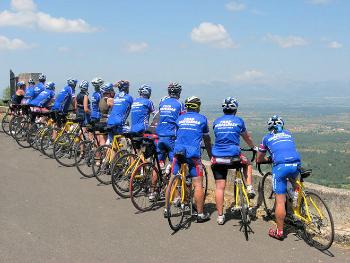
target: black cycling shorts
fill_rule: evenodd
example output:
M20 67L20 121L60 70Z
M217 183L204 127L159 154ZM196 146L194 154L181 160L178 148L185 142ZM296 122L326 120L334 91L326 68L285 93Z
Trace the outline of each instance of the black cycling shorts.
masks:
M227 178L228 170L230 169L234 169L234 166L225 164L212 164L211 167L215 180L226 180Z

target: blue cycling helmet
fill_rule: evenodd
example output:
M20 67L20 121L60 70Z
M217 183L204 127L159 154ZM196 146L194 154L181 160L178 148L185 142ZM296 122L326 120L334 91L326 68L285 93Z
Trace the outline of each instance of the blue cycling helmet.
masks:
M113 85L112 83L106 83L102 85L101 90L102 95L103 93L114 92Z
M51 90L55 90L55 83L53 82L49 82L45 84L45 88Z
M73 78L69 78L67 81L67 84L70 86L75 87L77 84L78 80Z
M40 74L38 80L41 82L45 82L46 80L46 75L42 74Z
M33 85L35 85L35 81L33 79L29 79L28 82L28 84Z
M16 83L17 87L20 87L26 84L25 83L24 81L20 81Z
M225 98L222 104L223 111L226 112L232 112L232 113L236 111L237 111L238 107L238 100L236 98L232 97L228 97L226 98Z
M89 82L85 80L82 80L80 84L79 83L79 88L80 88L82 92L87 92L89 87Z
M269 131L273 131L273 130L278 132L282 131L284 126L284 122L282 118L281 118L277 115L273 115L267 122L268 129Z
M175 82L173 82L168 85L168 92L169 96L174 97L175 97L179 98L181 94L182 88L182 87L179 83Z
M126 92L126 94L129 90L129 86L130 84L128 80L122 80L118 81L114 86L117 87L120 92Z
M94 78L91 82L91 83L94 87L98 89L101 88L101 87L104 83L103 79L99 77Z
M149 98L151 97L152 89L149 85L145 84L143 84L139 89L138 91L140 96L145 96L143 97Z

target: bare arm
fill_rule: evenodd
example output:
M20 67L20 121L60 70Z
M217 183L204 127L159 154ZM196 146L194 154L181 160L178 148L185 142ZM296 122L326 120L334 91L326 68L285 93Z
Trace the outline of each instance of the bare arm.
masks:
M72 102L73 110L76 111L77 109L77 104L76 97L72 97Z
M84 112L87 113L89 113L88 96L86 95L85 94L83 104L84 108Z
M246 130L245 133L244 131L241 135L244 140L249 147L254 148L255 146L253 141L250 135Z
M107 105L110 107L114 106L113 105L114 99L112 98L108 98L107 101Z
M203 135L203 139L206 150L209 157L211 160L212 154L212 150L211 139L209 134L205 134L207 135Z

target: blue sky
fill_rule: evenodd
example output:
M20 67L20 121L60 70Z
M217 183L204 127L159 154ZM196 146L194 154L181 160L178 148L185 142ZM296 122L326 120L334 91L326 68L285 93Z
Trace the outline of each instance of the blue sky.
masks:
M141 1L131 0L103 0L99 1L67 0L1 0L0 5L0 90L8 84L8 72L10 68L17 72L44 72L52 80L61 86L69 76L90 80L97 75L109 81L128 79L136 85L142 82L164 83L174 81L192 84L208 83L217 81L250 85L262 84L279 87L279 83L294 81L317 82L323 81L338 82L348 86L350 82L350 0L273 0L259 1L179 0L175 1L153 0Z

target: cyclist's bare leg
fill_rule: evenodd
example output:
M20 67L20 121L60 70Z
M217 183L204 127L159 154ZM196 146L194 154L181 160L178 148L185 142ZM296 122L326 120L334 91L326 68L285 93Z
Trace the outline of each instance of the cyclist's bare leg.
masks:
M250 164L248 164L243 166L243 173L246 180L246 184L248 185L252 185L252 170L253 172L252 165Z
M285 205L286 199L286 195L284 194L276 194L276 198L275 196L276 202L275 215L277 227L277 229L282 231L283 230L285 215L286 217Z
M216 210L217 208L218 214L219 216L223 215L224 197L225 188L226 184L226 180L215 180L216 187L215 192Z
M198 214L202 214L203 213L204 201L203 181L203 177L201 176L197 176L199 177L194 177L192 180L193 185L195 189L194 194L194 199L195 201Z

